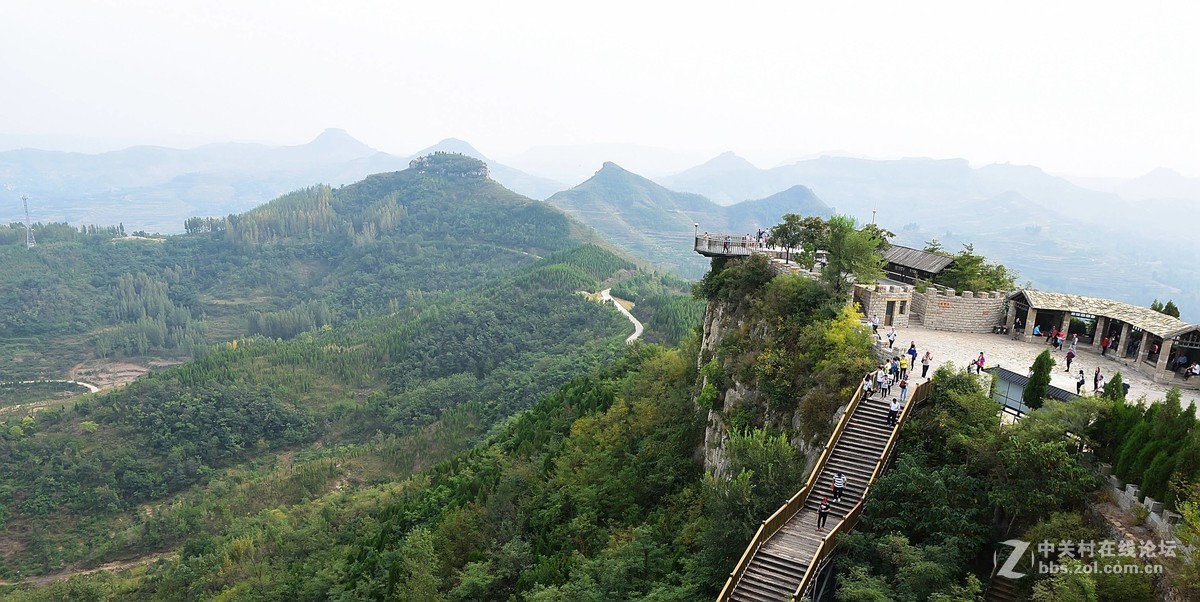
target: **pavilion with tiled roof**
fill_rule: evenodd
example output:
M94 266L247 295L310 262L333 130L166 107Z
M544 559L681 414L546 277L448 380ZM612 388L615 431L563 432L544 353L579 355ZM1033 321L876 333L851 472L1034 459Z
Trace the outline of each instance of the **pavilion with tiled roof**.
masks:
M1105 337L1116 337L1117 342L1112 352L1116 358L1128 358L1139 371L1150 372L1155 382L1168 382L1174 377L1175 360L1182 356L1189 358L1189 362L1200 359L1200 326L1187 323L1177 318L1146 308L1114 300L1024 289L1009 295L1008 328L1012 328L1016 319L1022 315L1026 341L1033 341L1032 325L1039 324L1047 330L1053 326L1068 331L1072 316L1094 322L1091 344L1096 351L1102 351L1102 342ZM1158 354L1151 353L1157 346Z

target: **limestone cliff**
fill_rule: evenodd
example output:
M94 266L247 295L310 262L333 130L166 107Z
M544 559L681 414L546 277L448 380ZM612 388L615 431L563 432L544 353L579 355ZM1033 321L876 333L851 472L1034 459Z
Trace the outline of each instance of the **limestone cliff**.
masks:
M793 433L790 440L807 459L806 472L821 448L807 445L796 433L798 426L798 410L777 413L769 408L753 373L738 367L739 362L750 361L761 351L753 342L765 340L769 325L763 319L752 316L747 303L736 304L723 301L711 301L706 307L700 348L697 360L701 373L700 394L697 398L697 404L708 411L703 449L704 468L716 476L724 476L728 467L728 436L730 428L762 427L771 426ZM736 339L743 344L729 345L730 339Z

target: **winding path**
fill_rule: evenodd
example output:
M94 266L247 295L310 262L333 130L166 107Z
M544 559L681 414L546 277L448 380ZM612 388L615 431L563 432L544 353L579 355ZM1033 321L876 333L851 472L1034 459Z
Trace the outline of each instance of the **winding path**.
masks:
M81 381L71 380L26 380L24 381L20 381L0 382L0 386L20 384L58 383L72 384L82 386L88 389L92 394L100 391L99 387L93 384Z
M601 299L606 302L610 302L633 323L635 329L633 334L628 337L625 342L630 345L641 336L644 330L642 323L638 320L627 310L611 296L611 288L600 291Z

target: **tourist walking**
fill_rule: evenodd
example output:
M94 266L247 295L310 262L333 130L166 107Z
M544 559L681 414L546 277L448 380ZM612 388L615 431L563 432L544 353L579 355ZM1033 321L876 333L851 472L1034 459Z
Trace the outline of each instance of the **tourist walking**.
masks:
M922 371L921 378L927 378L927 374L933 359L932 353L928 350L927 350L921 360L922 367Z
M1101 372L1101 368L1097 367L1093 376L1094 386L1093 393L1097 393L1099 389L1101 383L1103 382L1104 378Z
M839 502L847 481L846 477L839 471L836 472L833 480L832 489L834 498L833 502Z
M1110 338L1106 336L1102 340L1102 351L1101 356L1105 356L1107 352L1110 345Z
M904 403L907 398L907 378L902 378L899 383L900 392L899 397L899 402Z
M877 314L876 314L871 317L869 322L876 337L881 340L881 337L878 332L879 320Z
M917 359L918 353L917 348L914 341L912 341L908 350L908 354L910 359L909 364L910 369L915 370L917 363Z
M905 355L900 356L899 363L899 378L903 379L908 377L908 372L909 367L908 358L908 354L903 354Z
M900 408L899 402L894 397L889 405L888 414L887 413L886 424L889 426L895 426L898 421L898 415Z
M1076 350L1074 346L1072 346L1067 350L1066 357L1066 369L1065 371L1069 373L1071 370L1071 364L1073 360L1076 356Z
M984 352L981 351L978 357L974 363L976 370L977 375L980 374L985 367L986 363Z
M892 326L888 334L887 335L887 339L889 343L889 349L892 349L896 346L894 344L897 337L895 326Z
M874 373L868 371L863 380L863 392L864 398L868 399L873 395Z
M881 394L886 396L885 390L887 383L887 374L884 369L884 365L881 364L879 368L876 372L876 388Z
M827 521L828 516L831 505L827 496L822 499L818 509L817 527L816 530L819 531L823 530Z
M1076 384L1077 384L1077 395L1082 395L1082 389L1086 383L1086 379L1085 375L1084 370L1080 369L1078 373Z

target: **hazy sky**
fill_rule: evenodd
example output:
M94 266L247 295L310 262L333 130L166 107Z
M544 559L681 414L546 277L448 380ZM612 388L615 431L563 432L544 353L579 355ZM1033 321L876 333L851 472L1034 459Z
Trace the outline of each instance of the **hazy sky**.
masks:
M1200 177L1200 7L1194 2L720 2L330 1L2 1L0 11L0 135L77 136L165 144L234 140L284 144L302 144L327 127L339 127L379 149L406 154L450 136L466 139L489 156L502 157L537 145L625 142L716 154L731 149L764 166L806 153L834 149L876 157L966 157L974 163L1033 163L1052 171L1095 176L1133 176L1162 165Z

